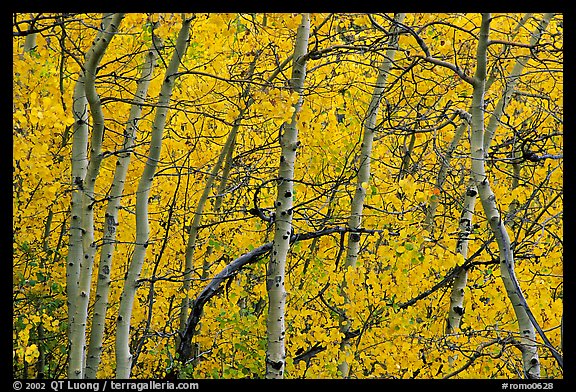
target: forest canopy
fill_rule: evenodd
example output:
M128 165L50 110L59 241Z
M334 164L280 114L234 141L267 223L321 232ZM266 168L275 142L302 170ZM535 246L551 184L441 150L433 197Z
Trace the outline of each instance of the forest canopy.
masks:
M14 13L13 18L13 377L27 378L563 378L563 14L375 13L125 13Z

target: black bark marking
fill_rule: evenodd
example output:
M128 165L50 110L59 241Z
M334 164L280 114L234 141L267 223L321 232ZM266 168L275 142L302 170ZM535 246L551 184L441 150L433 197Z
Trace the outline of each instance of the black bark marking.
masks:
M469 189L468 191L467 189L466 196L473 197L477 195L477 194L476 190L472 189Z
M464 310L463 308L459 306L455 306L454 308L453 306L453 310L456 311L454 312L460 316L462 316L464 314Z
M282 361L276 361L268 360L268 362L270 365L274 370L279 370L283 368L284 362Z

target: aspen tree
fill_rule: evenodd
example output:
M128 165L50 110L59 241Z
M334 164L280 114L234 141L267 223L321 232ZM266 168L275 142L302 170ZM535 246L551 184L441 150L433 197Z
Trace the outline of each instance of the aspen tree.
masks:
M459 223L458 238L456 248L456 252L462 255L464 260L466 260L468 252L469 237L472 232L474 211L474 208L478 192L472 179L467 188L463 204L462 212ZM461 320L464 313L464 298L468 275L468 271L465 267L456 275L452 286L450 298L450 303L446 327L446 333L455 333L460 327Z
M115 241L119 219L119 212L127 174L142 112L142 105L146 100L148 90L161 44L154 35L151 49L146 53L140 79L138 81L134 98L126 125L122 147L117 159L108 204L106 209L103 230L103 241L100 254L98 276L88 350L85 372L85 378L92 379L96 377L102 351L102 345L106 316L108 309L108 301L111 279L112 261L115 248Z
M292 233L292 219L294 164L299 143L297 126L298 114L303 103L303 88L306 75L306 58L310 29L310 15L304 13L297 31L293 60L293 67L290 82L290 89L300 95L299 100L293 105L294 110L290 123L283 124L284 132L280 135L281 155L278 174L277 198L275 202L275 231L272 249L272 253L267 270L266 283L269 301L268 305L267 328L266 378L283 378L285 363L285 329L284 325L286 293L285 284L285 266Z
M180 316L180 332L183 333L185 329L189 311L189 298L188 294L192 286L193 261L194 253L199 229L204 211L205 206L214 185L216 178L226 159L230 162L240 125L245 113L252 102L248 101L245 108L240 111L233 124L215 164L206 179L206 184L197 204L194 215L188 234L188 240L185 255L183 292L184 290L185 296L182 301ZM251 76L253 74L257 59L256 55L247 73ZM242 95L243 98L249 95L250 89L248 85ZM224 188L227 175L225 175L220 184L220 188ZM220 202L214 207L217 211L220 206L221 198L217 198ZM226 172L229 172L229 166Z
M478 190L478 194L491 229L494 234L500 253L500 268L504 285L515 312L521 336L520 340L522 351L523 370L526 378L532 379L540 378L540 363L534 327L524 306L525 301L514 271L514 257L508 232L502 221L494 193L491 189L485 168L486 153L484 149L484 99L486 76L487 52L489 39L491 15L487 13L483 13L477 50L477 62L476 71L473 80L473 100L471 110L472 119L471 146L472 174Z
M512 98L517 83L521 75L526 64L531 56L529 55L525 55L517 57L510 75L506 78L504 91L493 112L486 127L483 143L483 148L486 154L487 153L496 132L505 108ZM548 12L540 21L535 31L531 34L530 47L534 47L537 45L550 22L554 14Z
M484 136L484 148L485 154L489 149L505 109L511 100L518 81L523 72L524 68L530 57L529 55L517 57L513 68L506 82L503 93L490 117ZM511 279L510 288L510 292L518 294L519 305L516 305L512 297L511 298L515 307L520 306L525 310L525 316L528 317L530 323L537 331L561 368L563 365L563 360L560 354L552 345L535 319L521 291L518 281L515 276L513 268L513 263L506 264ZM554 15L553 13L546 13L539 22L534 32L532 32L529 46L532 48L536 47ZM512 188L516 187L518 183L519 173L520 168L518 164L513 165L514 174L512 180ZM509 207L508 214L514 214L514 206L516 203L512 202ZM514 150L513 155L518 154ZM501 221L502 226L505 221ZM530 373L525 373L530 377Z
M517 58L516 64L507 80L505 91L491 115L486 130L486 135L493 136L484 140L484 150L488 151L490 144L505 108L509 101L522 69L526 61L526 57ZM451 293L449 311L446 328L446 333L453 333L459 328L464 310L464 291L466 284L468 271L464 269L457 276L454 281ZM472 220L474 213L474 203L476 198L477 190L474 184L470 184L466 190L463 208L459 226L459 235L456 251L466 259L467 255L467 237L471 232ZM532 35L530 46L536 45L549 22L552 14L547 14L537 29ZM443 160L436 186L440 188L444 181L449 159ZM456 146L454 142L462 136L461 128L468 126L465 121L458 129L446 155L451 157L453 151ZM512 35L512 39L533 14L527 13L520 21L514 30ZM427 218L427 223L433 216L438 204L437 200L430 203ZM485 90L495 81L495 75L491 75L486 81ZM465 113L462 117L469 121L469 114ZM503 47L501 54L505 51Z
M22 51L19 55L20 59L24 59L24 55L31 52L35 50L37 46L37 35L39 35L35 32L30 32L34 30L35 26L33 25L35 25L34 21L30 21L32 22L29 22L29 32L25 37L25 39L24 43L22 47Z
M466 121L464 121L457 127L452 139L440 161L440 168L436 179L435 186L436 189L440 190L440 195L441 197L443 187L450 167L450 163L454 152L459 144L462 137L469 126ZM435 228L435 223L434 221L437 209L441 200L439 196L431 200L426 210L425 225L429 233L433 236Z
M487 46L483 114L483 168L510 241L509 283L502 284L497 239L478 201L481 195L471 169L471 106L481 14L407 14L403 23L393 23L394 14L310 14L309 52L299 58L307 66L304 92L289 91L295 39L302 14L196 14L168 103L156 104L182 23L179 14L161 14L162 28L151 26L151 14L127 14L96 69L94 87L85 67L93 41L109 28L113 14L14 14L13 64L13 375L17 378L67 378L70 358L79 358L83 378L116 376L116 353L124 355L124 377L147 378L265 378L269 367L283 366L281 378L341 378L340 361L348 362L348 378L523 378L523 352L537 344L542 377L562 378L562 313L564 281L562 275L563 15L555 14L539 41L535 39L545 14L493 14ZM299 95L304 102L298 112L297 157L292 182L291 226L283 274L284 310L266 306L274 297L264 291L273 249L277 199L285 203L277 188L282 147L277 133L288 129ZM396 30L399 35L398 48L384 90L370 157L371 163L359 228L347 227L357 183L365 121L379 70ZM158 105L168 110L155 172L149 178L148 215L143 208L144 197L134 203L147 159ZM241 109L245 109L236 136L217 171L202 211L198 202ZM283 346L269 346L285 353L266 363L267 321L285 328ZM157 63L164 69L147 72L151 39L158 35L170 42ZM184 253L195 213L200 217L192 265L186 270ZM361 237L356 266L343 271L350 234ZM521 339L519 308L534 328L535 340ZM27 55L21 51L29 32L36 32L38 46ZM134 261L136 215L138 211L138 244L150 244ZM138 99L146 75L153 76L147 98ZM129 324L119 327L117 318L125 282L121 316ZM84 345L70 339L89 339L85 353L72 352ZM147 241L141 234L146 214L149 228ZM115 351L116 333L121 332L122 349ZM188 316L183 331L179 326L180 313ZM267 315L283 315L283 326ZM527 60L521 70L515 67L518 58ZM386 29L376 23L379 16L386 20ZM247 70L257 56L252 76ZM340 351L344 338L349 351Z
M453 154L466 130L469 125L469 113L465 112L461 112L461 116L465 121L458 126L444 156L442 157L441 164L437 177L435 187L440 190L441 190L446 179L447 174ZM429 204L426 213L425 224L429 232L433 234L435 227L434 220L437 209L440 202L440 198L434 198ZM527 13L520 21L515 28L510 38L514 38L518 32L525 24L532 14ZM485 89L488 90L491 85L496 79L496 71L487 79ZM505 52L505 48L503 48L500 54L502 56Z
M80 226L71 227L71 233L75 233L73 243L71 240L72 253L76 260L69 260L70 268L74 268L72 284L74 288L69 299L73 306L71 307L72 315L69 326L70 330L70 349L68 378L84 378L84 372L86 341L86 325L88 313L88 303L90 295L92 271L96 249L96 243L94 239L94 220L93 216L94 190L95 182L98 175L101 159L101 143L104 126L104 118L98 94L95 87L95 79L98 66L124 15L120 14L103 16L102 28L86 56L83 73L76 85L80 90L83 86L83 93L74 89L78 94L78 101L75 105L74 111L76 116L81 114L76 110L83 110L82 116L77 119L79 128L77 137L75 131L74 142L80 150L82 167L77 176L73 173L73 181L79 192L73 194L73 210L72 223ZM88 147L88 134L87 117L83 116L87 111L87 102L93 121L93 127L90 142L90 156L89 161L84 149ZM77 258L81 251L80 261ZM81 109L76 105L83 105Z
M120 307L117 322L116 345L116 378L123 379L130 377L132 365L132 355L130 351L130 326L134 302L138 285L138 281L149 243L148 206L148 199L154 176L157 167L162 145L162 137L175 79L182 59L187 50L191 23L193 18L183 15L182 27L179 32L173 54L167 68L159 96L155 117L152 126L152 137L147 161L138 186L136 201L136 242L133 257L127 272L123 290L120 301Z
M381 101L386 85L387 79L391 69L398 46L399 27L393 25L389 48L386 53L385 59L380 65L378 75L364 122L364 130L362 140L360 156L360 165L358 171L355 193L351 205L351 211L348 223L349 232L347 250L344 268L355 267L360 248L360 233L353 231L361 227L363 208L366 192L370 178L370 168L373 140ZM351 321L343 313L340 318L340 330L345 335L350 331ZM346 358L341 358L338 368L343 378L349 378L349 364ZM344 337L341 344L340 352L343 357L349 356L350 346L349 339ZM397 13L394 18L394 22L401 23L405 17L405 13ZM342 292L346 302L346 279L342 283Z

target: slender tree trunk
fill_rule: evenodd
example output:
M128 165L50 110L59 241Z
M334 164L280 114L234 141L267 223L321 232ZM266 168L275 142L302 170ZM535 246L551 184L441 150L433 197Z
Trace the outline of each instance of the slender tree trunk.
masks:
M540 378L540 363L537 350L535 331L524 304L525 300L518 284L514 271L514 258L508 233L502 221L497 205L495 196L491 189L485 170L486 152L484 148L484 98L486 75L487 51L489 36L491 15L487 13L482 15L482 22L479 35L477 54L477 67L473 82L473 101L471 110L472 120L471 150L472 160L472 173L484 211L499 248L501 273L504 285L515 312L521 336L520 340L522 351L523 368L526 378Z
M145 102L148 89L158 55L158 50L161 44L154 38L153 46L146 55L140 79L137 84L134 102L131 107L124 135L125 135L121 151L119 152L110 192L110 196L105 214L102 246L100 255L98 276L89 344L85 370L85 379L95 379L100 362L105 323L108 306L108 299L111 280L110 275L112 268L112 261L114 252L121 198L123 194L125 182L138 128L138 123L141 117L142 109L141 104Z
M73 112L74 122L72 140L71 163L71 170L72 174L71 183L72 188L71 201L69 240L69 246L66 267L66 282L68 313L68 330L69 340L71 340L72 331L77 295L79 289L80 269L83 255L82 236L83 229L82 224L82 194L84 190L83 185L87 170L88 162L87 150L88 142L88 103L86 98L84 86L85 82L84 74L82 73L75 84L73 96Z
M414 148L416 137L416 132L412 131L409 136L410 138L409 143L407 148L404 139L404 155L401 164L397 179L399 181L407 176L405 175L409 174L410 163L412 160L412 156Z
M457 128L451 141L447 148L445 155L441 157L440 169L437 176L435 186L436 189L440 190L440 196L429 202L428 208L426 212L425 223L428 232L433 235L435 228L435 215L442 196L442 190L446 179L453 153L460 142L461 139L469 125L467 121L463 121Z
M95 85L95 78L98 66L123 17L123 13L103 17L103 25L107 27L98 34L86 57L82 80L77 86L84 89L83 99L78 102L88 103L93 120L93 127L90 145L90 159L85 170L78 176L74 176L73 181L80 191L73 199L74 218L81 223L80 229L75 231L80 241L74 243L74 256L77 257L82 252L81 260L75 260L74 271L75 280L73 296L68 299L74 303L71 321L69 325L70 333L70 349L68 378L84 378L84 371L86 343L86 325L91 284L92 270L96 248L94 237L93 210L95 181L97 176L102 158L100 152L101 142L104 125L104 118ZM82 133L82 149L87 148L88 130ZM87 159L85 149L81 158L84 163ZM88 107L84 104L84 109L86 113ZM109 23L105 23L106 19L110 19Z
M186 327L190 305L189 293L192 286L194 255L198 233L201 224L205 206L222 165L227 161L228 165L222 178L220 184L220 190L225 188L237 135L244 115L253 101L248 100L245 108L240 111L235 121L217 160L206 180L205 186L194 213L194 218L189 231L189 236L185 256L183 291L185 292L185 297L182 301L180 316L180 332L183 333ZM256 65L257 55L249 67L248 74L250 78L253 73ZM216 205L214 207L217 212L220 209L222 198L218 196ZM242 98L249 96L250 88L249 83L243 92ZM207 274L206 265L203 265L202 277L205 278L204 274Z
M285 267L292 229L293 183L296 154L299 143L298 139L297 118L303 102L303 87L306 74L306 58L310 29L310 15L304 13L297 31L290 84L291 90L296 92L301 96L294 106L294 112L290 123L284 125L284 133L280 136L281 156L279 168L276 206L275 231L271 258L267 270L266 283L269 301L267 325L266 378L283 378L285 363L285 333L284 322L286 293L285 284Z
M234 139L226 155L225 161L217 191L214 204L214 212L216 215L220 214L222 206L224 193L226 192L226 188L232 165L233 156L236 143ZM209 244L207 248L205 258L202 267L202 273L201 278L203 281L209 278L210 270L211 265L209 261L210 256L214 253L214 246Z
M396 24L392 28L392 33L389 46L393 49L387 50L385 59L380 66L376 83L364 122L364 130L361 147L360 158L360 166L358 170L356 189L351 205L351 212L348 224L349 229L347 250L344 268L356 266L360 248L360 233L353 231L361 227L363 208L367 188L370 177L370 165L375 128L381 100L386 84L387 78L394 61L395 54L397 50L399 29ZM338 366L341 377L348 378L349 374L349 364L345 357L349 355L350 343L348 338L343 338L340 349L341 360ZM351 321L344 313L340 318L340 330L345 335L350 331ZM348 301L346 293L346 282L344 278L341 289L344 300ZM396 22L402 23L405 13L397 13L394 18Z
M36 49L37 43L37 33L31 33L25 36L25 40L22 48L22 52L19 55L20 59L24 59L24 55ZM29 29L32 30L35 28L35 23L33 22L29 24Z
M37 33L33 33L26 36L25 41L23 48L23 53L28 53L32 51L36 48L37 44L36 46Z
M483 144L484 151L487 153L490 145L498 127L503 111L510 101L518 81L526 64L531 56L529 55L516 57L516 61L510 74L506 79L505 88L502 96L498 102L495 108L487 126L484 137ZM550 13L546 13L538 26L531 36L530 45L535 46L539 41L543 33L547 27L554 14Z
M223 199L222 195L225 191L229 175L232 165L232 159L238 132L244 115L248 110L250 106L254 103L254 99L250 95L250 84L248 84L242 94L242 98L247 98L246 105L235 120L234 124L217 161L207 179L204 191L199 200L189 232L189 236L185 258L183 291L186 295L182 302L180 316L180 335L182 336L186 329L189 318L190 306L190 299L188 295L192 286L193 258L199 228L201 224L201 220L205 205L217 176L218 172L224 164L220 181L217 191L217 195L214 207L214 212L220 211ZM209 270L210 266L207 260L213 251L213 246L208 246L202 268L201 280L207 279L209 275ZM267 83L271 83L278 75L281 70L289 63L285 60L272 75L267 79ZM257 54L248 71L249 77L252 77L258 56ZM179 345L180 338L177 338L177 345Z
M178 35L173 55L167 68L164 80L161 89L152 129L152 137L147 161L137 189L136 206L136 242L133 257L126 276L123 290L120 301L120 307L117 322L116 347L116 377L121 379L130 378L132 364L132 355L130 351L130 326L134 302L138 285L138 281L149 243L148 206L148 199L154 176L160 156L162 143L162 136L166 121L166 117L174 83L179 66L188 46L189 34L192 18L184 17L181 29Z
M189 236L185 256L183 291L185 294L185 299L183 297L180 314L180 330L182 334L186 326L189 310L189 292L192 286L193 272L193 259L199 227L201 223L205 205L207 201L217 175L221 168L227 154L234 144L236 137L244 111L242 110L235 122L229 134L217 160L206 180L203 192L199 200L194 214L194 218L189 231Z
M41 321L37 328L38 342L37 346L38 348L39 354L36 365L36 379L42 379L46 378L45 370L46 362L46 352L44 348L44 342L46 337L43 325Z
M510 37L510 40L514 40L519 31L524 28L524 26L529 19L534 15L531 13L526 13L518 23L513 30ZM500 74L500 71L498 67L493 67L491 74L488 76L487 74L487 78L485 86L485 91L488 91L492 84L497 79ZM501 57L506 53L507 47L503 46L498 56L496 57Z
M509 102L513 91L526 60L517 61L508 80L505 90L490 118L485 134L493 137L484 140L484 151L488 151L501 117L506 106ZM446 329L446 333L453 333L460 328L461 317L464 312L464 291L467 279L467 270L463 270L455 279L451 293L449 311ZM475 186L471 185L467 188L460 225L459 238L456 251L466 258L467 254L467 242L465 238L469 235L474 211L474 203L477 191ZM535 45L538 41L543 31L547 26L552 15L548 13L532 37L530 44ZM443 162L437 181L437 187L442 188L439 184L443 184L448 162ZM519 164L513 164L513 190L516 186L519 174ZM526 14L515 28L513 36L518 32L521 27L525 24L532 14ZM431 212L436 210L438 201L431 203L428 211L427 222L433 222ZM493 74L485 83L485 92L495 79ZM453 140L446 155L450 157L456 145ZM465 127L467 123L463 123L458 129L454 139L461 137L460 127ZM504 53L504 47L500 53ZM429 227L434 228L432 223Z
M506 215L505 222L513 231L516 227L515 217L518 211L520 204L518 200L514 199L509 203ZM522 165L517 161L512 164L512 180L511 184L510 191L512 191L518 187L520 182ZM517 145L513 149L509 157L515 160L522 158L521 146Z
M474 208L478 192L472 179L466 190L461 217L459 223L459 228L458 239L456 247L456 252L462 255L465 260L467 258L468 250L469 237L472 232L472 224L474 213ZM460 327L461 320L464 313L464 297L468 274L468 269L462 269L456 276L452 286L448 316L446 327L446 334L455 333Z

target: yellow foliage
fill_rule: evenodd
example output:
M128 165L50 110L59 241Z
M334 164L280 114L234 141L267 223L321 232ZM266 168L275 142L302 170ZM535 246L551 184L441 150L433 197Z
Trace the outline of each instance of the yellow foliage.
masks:
M300 98L304 101L297 118L299 137L295 167L293 222L295 234L348 224L368 106L388 39L365 14L313 14L309 49L324 50L321 58L309 58L303 97L288 88L293 59L269 82L277 67L293 53L299 14L195 14L189 46L179 70L166 119L161 155L148 202L150 237L131 322L133 349L142 342L133 374L135 378L160 378L173 366L182 366L181 375L197 378L264 378L266 350L267 285L266 279L268 254L223 281L220 291L205 304L195 338L199 357L184 366L176 364L174 354L182 299L195 299L215 275L236 258L272 240L275 226L249 213L255 202L269 215L277 200L279 139ZM292 244L286 268L286 378L336 378L340 359L348 359L354 378L437 378L461 368L477 347L500 336L517 336L517 322L501 281L497 245L492 239L480 202L476 203L467 257L482 249L469 272L462 328L453 335L444 334L450 284L432 290L453 268L468 261L456 251L463 197L470 173L469 140L466 132L452 155L444 183L438 188L437 177L459 119L436 130L457 108L469 110L472 88L450 70L414 58L424 52L412 34L404 33L380 103L371 160L370 181L360 183L366 194L361 226L370 232L360 235L361 252L356 267L344 267L348 239L335 234ZM97 34L101 14L79 14L66 22L65 40L59 24L37 35L37 48L21 57L25 37L13 36L13 359L14 377L20 377L42 357L49 362L47 378L66 375L67 327L66 265L71 219L69 212L74 180L71 175L71 156L74 128L73 93L82 60ZM534 151L538 156L562 154L562 58L562 17L557 15L530 60L500 123L486 161L490 185L515 246L517 274L537 320L555 346L560 346L559 326L563 310L562 196L563 172L562 159L520 160L518 186L512 188L513 152ZM118 307L127 269L134 252L137 189L147 158L157 100L181 21L180 14L127 13L101 62L96 81L105 119L102 160L93 202L96 257L89 310L93 309L105 219L118 158L130 151L131 159L118 212L107 318L99 377L115 377L115 335ZM404 23L420 35L436 59L457 64L469 75L474 73L479 14L407 14ZM190 228L200 196L234 122L240 123L226 183L220 188L225 170L218 172L205 207L194 253L191 287L187 293L182 288L183 264ZM164 43L137 126L134 150L124 151L124 138L132 102L146 52L151 47L151 21ZM516 378L521 356L508 345L503 356L495 344L455 378ZM487 95L486 121L494 109L516 57L528 54L527 48L513 47L499 56L500 45L489 46L489 69L497 76ZM513 30L523 14L497 14L491 39L511 40ZM352 350L341 356L342 325L337 312L344 310L350 322ZM563 377L554 361L541 355L543 376ZM430 205L438 201L434 229L429 233L423 224ZM324 349L305 362L293 359L318 344ZM514 42L526 44L535 19L513 38ZM14 14L20 28L27 28L27 14ZM376 13L372 17L388 30L391 22ZM405 303L430 290L429 294L409 306ZM247 72L255 60L252 76Z

